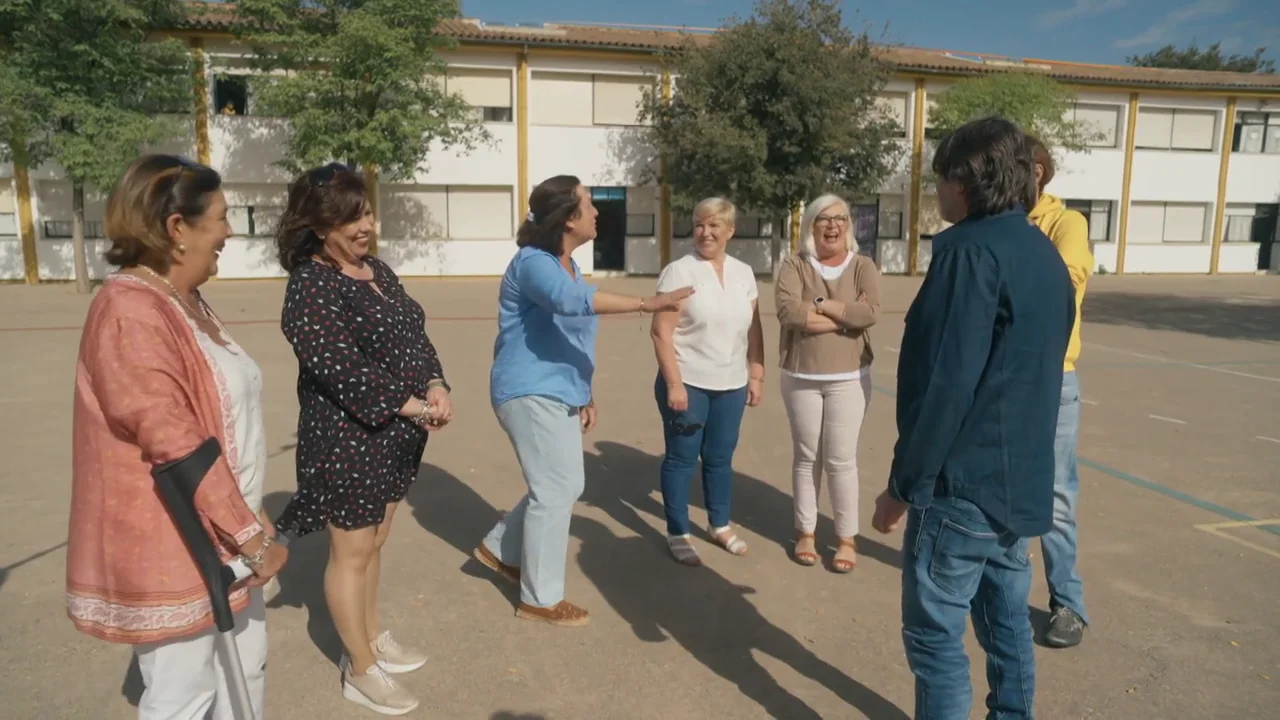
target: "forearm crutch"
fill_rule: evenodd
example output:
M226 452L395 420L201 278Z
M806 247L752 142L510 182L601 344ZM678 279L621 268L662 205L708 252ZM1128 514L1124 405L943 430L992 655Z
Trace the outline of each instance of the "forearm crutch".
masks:
M229 599L231 585L253 573L240 557L226 565L222 564L214 545L197 513L194 498L200 484L221 454L220 442L211 437L185 458L155 467L152 472L159 493L201 574L209 593L212 613L217 631L215 647L232 695L234 716L239 720L256 720L249 694L246 679L234 634L235 622Z

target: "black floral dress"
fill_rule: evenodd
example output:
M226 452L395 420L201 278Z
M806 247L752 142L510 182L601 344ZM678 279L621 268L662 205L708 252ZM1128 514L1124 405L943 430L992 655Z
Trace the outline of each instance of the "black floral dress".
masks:
M347 530L377 525L384 519L387 503L402 501L417 474L427 441L427 433L397 413L412 396L424 399L431 381L444 382L440 359L425 331L425 312L406 292L394 272L381 261L371 257L366 260L375 273L373 282L354 279L323 263L312 261L295 268L288 282L280 326L299 362L297 391L300 408L297 447L297 491L276 523L279 529L297 537L332 526Z

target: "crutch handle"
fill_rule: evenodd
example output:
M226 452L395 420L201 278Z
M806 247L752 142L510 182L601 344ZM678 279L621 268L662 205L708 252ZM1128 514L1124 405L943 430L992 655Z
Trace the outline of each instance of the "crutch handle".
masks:
M222 453L218 439L210 437L189 455L181 459L155 467L152 471L158 494L168 510L174 522L201 574L210 596L212 613L218 632L229 632L234 629L235 623L229 599L229 591L237 573L229 566L224 566L197 512L194 499L200 484Z

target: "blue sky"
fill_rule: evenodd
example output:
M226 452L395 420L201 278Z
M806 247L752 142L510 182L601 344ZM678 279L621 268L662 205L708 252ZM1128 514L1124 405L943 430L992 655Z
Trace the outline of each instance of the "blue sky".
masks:
M1226 52L1250 52L1265 45L1270 59L1280 59L1280 0L1061 0L1055 3L1032 0L976 0L967 11L962 0L845 0L842 4L846 22L856 29L867 27L873 38L930 48L1084 62L1123 63L1127 56L1152 51L1170 42L1182 46L1195 39L1202 47L1220 40ZM755 4L753 0L462 0L464 15L497 23L538 22L583 22L715 27L731 15L748 16Z

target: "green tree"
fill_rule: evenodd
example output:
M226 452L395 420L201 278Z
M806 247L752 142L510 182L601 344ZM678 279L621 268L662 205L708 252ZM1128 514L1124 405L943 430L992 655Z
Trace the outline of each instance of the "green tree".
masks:
M665 176L658 179L671 185L675 207L686 209L703 196L722 195L755 212L777 216L789 211L797 204L828 191L853 199L877 191L900 153L893 121L877 110L876 99L888 78L890 68L878 58L867 34L855 34L844 27L838 2L831 0L761 0L748 20L733 20L703 45L691 38L661 59L678 88L667 103L658 89L647 91L640 115L649 123L648 142L665 160Z
M182 125L165 113L189 113L192 107L190 57L185 47L176 40L156 41L152 33L177 26L185 10L180 0L10 0L0 6L0 158L35 167L47 162L55 163L72 184L74 266L78 291L87 293L90 288L84 242L84 202L86 188L108 191L125 168L146 147L178 136Z
M1130 65L1143 67L1270 74L1275 73L1275 61L1263 58L1266 47L1256 48L1252 54L1235 54L1223 56L1220 42L1216 42L1201 50L1195 42L1183 50L1171 44L1141 56L1132 56L1126 59Z
M964 79L937 95L936 104L929 114L931 136L944 134L975 118L998 114L1014 122L1026 131L1036 134L1047 146L1062 150L1079 151L1087 148L1089 142L1100 139L1103 134L1099 129L1073 119L1070 112L1077 96L1070 89L1049 77L1028 72L1009 72Z
M454 45L435 31L440 21L459 15L456 0L239 0L236 6L236 36L254 50L254 67L263 73L250 86L256 100L267 114L287 118L292 126L281 166L294 173L335 160L366 169L371 179L407 180L425 166L430 149L443 147L470 150L491 137L459 95L446 93L443 81L445 66L438 53ZM377 185L372 188L376 208Z

